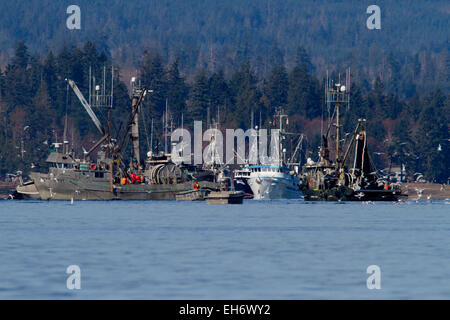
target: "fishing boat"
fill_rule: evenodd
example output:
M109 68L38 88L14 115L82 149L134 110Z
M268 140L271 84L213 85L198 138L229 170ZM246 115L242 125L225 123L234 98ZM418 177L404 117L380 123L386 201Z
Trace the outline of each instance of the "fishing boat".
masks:
M112 76L111 83L111 94L106 94L105 87L99 92L95 91L92 97L90 92L89 103L84 97L73 80L68 79L68 85L72 88L102 136L89 150L85 151L82 159L75 158L74 154L57 148L51 152L47 159L49 166L48 173L33 172L29 175L42 200L112 200L143 199L175 199L177 194L191 189L194 181L198 182L200 187L217 189L214 172L189 165L177 165L171 160L171 153L149 150L144 165L140 162L139 143L138 110L149 89L134 84L131 99L131 115L123 127L124 131L113 138L111 130L112 88ZM91 104L100 102L97 108L107 108L108 114L108 122L106 126L102 125L93 110ZM131 142L131 160L127 163L122 154L130 140ZM97 151L95 161L89 157Z
M254 166L249 166L250 173L249 184L252 190L254 197L254 199L259 200L263 199L267 200L280 199L299 199L302 197L302 193L299 187L300 179L291 169L283 166L269 165L256 165Z
M280 145L276 149L281 154L274 160L268 164L249 165L246 173L247 181L253 193L254 199L259 200L286 199L302 199L302 194L300 187L300 179L297 174L298 172L298 164L291 161L286 161L286 150L283 146L282 141L287 134L283 128L283 122L288 116L283 114L282 109L278 109L275 117L279 118L279 126L281 138L277 141L271 140ZM294 159L303 140L303 135L300 135L296 149L290 159Z
M367 142L366 119L359 119L356 127L352 133L346 135L351 137L346 146L342 144L341 133L340 108L344 105L350 110L350 70L346 71L345 84L342 84L340 79L335 83L327 77L325 89L326 102L329 110L333 110L332 116L325 134L323 135L317 162L309 158L302 169L302 189L305 200L334 201L396 201L401 195L401 189L396 185L392 185L379 175L370 155ZM329 137L332 126L335 128L335 139L334 159L330 156Z
M203 188L205 189L193 189L181 192L176 194L176 200L179 201L201 201L205 200L205 197L212 191L209 189Z
M234 175L233 182L235 190L244 192L244 197L247 199L252 199L253 197L253 192L248 182L250 175L251 171L248 164L246 164L241 168L239 169L234 171Z
M22 182L17 186L15 190L10 196L10 198L18 200L39 200L40 196L38 191L33 181L31 179L30 181Z
M242 204L243 202L244 196L244 192L240 191L228 191L222 190L224 191L214 191L207 194L205 198L207 204Z

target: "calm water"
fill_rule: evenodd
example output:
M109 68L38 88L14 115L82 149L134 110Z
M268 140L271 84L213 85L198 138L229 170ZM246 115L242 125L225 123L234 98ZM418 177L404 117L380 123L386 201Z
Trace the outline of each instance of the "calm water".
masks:
M109 298L160 299L298 299L358 298L367 299L392 298L450 298L450 206L444 202L422 203L411 202L400 204L322 203L246 201L243 205L208 205L204 203L186 203L171 201L61 202L19 201L0 201L0 298L83 299ZM70 265L79 265L81 269L81 290L67 290L65 269ZM381 290L368 290L366 285L368 265L378 265L381 269Z

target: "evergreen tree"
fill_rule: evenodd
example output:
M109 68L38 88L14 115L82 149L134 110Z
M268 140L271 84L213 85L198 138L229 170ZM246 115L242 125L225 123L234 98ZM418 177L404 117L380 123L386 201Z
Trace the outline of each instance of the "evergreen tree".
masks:
M302 67L307 70L305 71L308 72L312 72L314 71L314 67L310 61L310 57L305 48L301 46L298 46L297 49L295 59L296 66Z
M416 133L416 148L419 154L420 159L419 164L420 168L427 179L438 182L447 182L450 165L448 157L448 138L447 134L449 117L441 112L445 111L446 99L441 90L436 90L428 95L425 100L425 107L420 114L418 123L420 128Z
M181 118L181 114L185 112L186 106L186 101L188 97L188 93L189 89L186 84L184 78L180 75L179 68L179 62L177 58L171 65L167 73L167 96L170 106L171 111L176 115L179 120Z
M303 65L294 67L289 76L288 103L288 114L299 114L311 119L321 115L321 107L318 81L314 79L308 74L306 65L304 63Z
M167 86L165 78L165 73L161 56L155 52L149 52L145 51L143 56L142 63L139 74L139 79L143 85L154 91L148 95L147 94L146 100L143 105L145 108L149 108L151 116L156 119L160 119L165 111L167 92Z
M231 103L231 93L222 70L218 72L213 74L209 79L209 91L210 103L213 109L210 111L215 113L214 117L217 118L217 112L219 112L218 119L215 120L222 122L230 120L230 116L229 112Z
M244 62L237 72L233 74L230 85L235 101L234 119L233 123L240 128L248 128L251 124L251 118L255 119L255 115L259 113L260 109L259 99L260 101L260 93L256 87L257 83L256 77L252 71L249 62Z
M57 80L58 82L57 75L57 70L56 61L54 55L52 51L50 51L44 63L43 74L43 78L46 83L47 88L48 90L48 94L50 98L50 104L54 104L56 103L57 91Z
M20 41L17 46L15 51L15 55L12 62L15 66L23 70L27 68L29 61L30 57L28 51L28 49L24 42L25 41Z
M270 104L270 109L275 107L280 106L284 108L287 104L288 100L288 90L289 86L288 75L286 69L282 66L275 66L272 70L267 83L266 84L265 92Z
M192 89L190 93L188 104L188 114L186 118L189 121L187 125L192 126L194 121L204 121L207 115L207 111L210 106L209 92L208 87L208 79L206 75L206 70L202 69L199 74L196 75Z

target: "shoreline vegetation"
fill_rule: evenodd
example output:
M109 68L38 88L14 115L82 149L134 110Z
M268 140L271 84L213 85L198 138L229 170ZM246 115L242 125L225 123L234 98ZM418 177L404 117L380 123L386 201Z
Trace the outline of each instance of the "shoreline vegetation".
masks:
M408 182L402 184L402 189L408 197L407 196L407 200L450 200L450 185L446 184L428 183L416 183ZM5 198L14 191L18 183L10 182L0 181L0 199ZM422 189L422 194L419 199L418 193Z
M251 63L245 61L229 78L221 71L211 73L204 69L192 75L183 74L179 59L165 63L157 51L149 51L143 54L135 74L142 84L153 90L143 103L140 130L140 136L148 137L153 126L153 146L141 144L141 154L145 155L150 148L164 150L163 124L166 120L175 128L183 126L191 131L194 121L203 121L208 126L218 119L220 131L226 128L249 128L252 123L263 128L271 128L275 109L282 107L289 116L289 132L305 133L305 149L302 154L302 164L310 157L316 162L318 148L321 143L321 117L326 127L329 115L323 100L324 79L313 75L309 54L303 48L297 65L290 70L283 65L273 65L270 74L265 77L258 77ZM121 128L121 119L127 119L130 111L129 80L121 74L121 70L104 51L99 51L94 43L88 41L81 46L66 47L56 54L51 51L44 58L31 54L23 41L18 44L15 55L0 73L0 179L21 170L25 177L30 171L45 170L46 166L45 160L53 143L62 141L64 135L77 155L81 155L98 139L96 129L72 92L68 90L66 79L73 79L85 96L89 89L89 69L97 79L102 79L102 72L106 70L106 78L111 79L111 65L115 65L113 122L112 129ZM367 132L375 166L380 169L404 165L408 178L419 172L427 182L448 183L450 165L448 131L450 120L450 101L448 91L439 87L427 92L417 92L408 100L390 89L396 82L394 78L384 84L380 77L375 77L373 84L367 84L356 75L351 82L351 106L342 110L343 133L351 133L359 117L367 120ZM105 110L95 110L101 121L105 121ZM329 77L339 77L334 71ZM358 74L358 70L353 70L352 74Z

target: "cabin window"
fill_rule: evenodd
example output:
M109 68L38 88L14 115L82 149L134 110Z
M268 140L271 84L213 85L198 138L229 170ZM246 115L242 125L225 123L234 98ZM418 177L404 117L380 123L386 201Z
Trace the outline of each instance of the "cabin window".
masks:
M104 178L104 172L100 172L96 171L95 173L95 177L98 178Z

